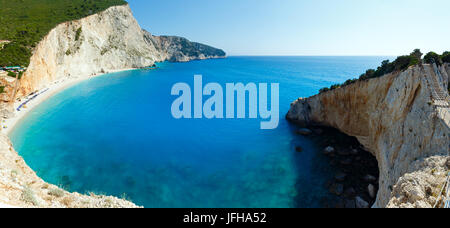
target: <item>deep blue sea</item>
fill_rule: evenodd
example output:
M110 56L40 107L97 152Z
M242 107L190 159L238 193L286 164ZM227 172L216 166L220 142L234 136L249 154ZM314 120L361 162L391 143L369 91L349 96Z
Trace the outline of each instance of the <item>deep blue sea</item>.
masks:
M180 63L160 63L157 70L135 70L105 75L78 84L57 94L34 109L21 121L10 135L15 148L37 174L45 180L71 191L83 193L91 192L117 196L125 196L137 204L150 208L183 207L237 207L254 208L320 207L321 198L330 197L324 183L333 175L328 160L310 139L294 134L297 127L287 122L284 118L292 102L298 98L316 94L320 88L358 76L369 68L376 68L385 57L228 57L230 58ZM171 104L177 97L171 96L171 88L175 83L184 82L193 85L194 74L202 74L204 83L216 82L225 87L225 83L280 83L280 124L276 130L260 130L260 120L256 119L174 119L171 114ZM298 154L295 150L296 146L304 147L304 152Z

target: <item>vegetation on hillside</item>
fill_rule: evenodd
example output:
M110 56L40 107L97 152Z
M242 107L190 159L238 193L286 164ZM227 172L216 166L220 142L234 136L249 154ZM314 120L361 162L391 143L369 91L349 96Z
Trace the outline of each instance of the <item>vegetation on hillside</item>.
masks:
M102 11L112 6L126 4L127 2L123 0L0 0L0 40L7 40L12 42L4 45L0 52L0 66L28 66L31 55L31 51L44 36L53 28L57 25L63 22L79 19ZM81 33L81 30L76 32Z
M410 55L401 56L397 57L396 61L391 62L388 60L383 61L379 67L376 70L372 69L368 70L357 79L348 79L345 83L332 85L330 88L326 87L319 90L319 93L323 93L329 91L345 86L352 84L358 81L368 80L372 78L376 78L393 72L397 72L405 70L409 67L422 63L422 54L419 49L415 49ZM423 62L430 64L435 63L439 65L443 63L450 63L450 52L445 52L441 55L433 52L429 52L423 59Z

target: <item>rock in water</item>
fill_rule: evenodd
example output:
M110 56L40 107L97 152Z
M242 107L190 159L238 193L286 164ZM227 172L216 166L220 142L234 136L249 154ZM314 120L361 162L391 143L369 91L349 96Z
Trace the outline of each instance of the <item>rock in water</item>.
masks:
M344 186L341 184L336 183L334 184L330 187L330 192L338 196L342 195L344 190Z
M364 181L369 182L376 182L377 180L377 178L371 175L367 175L364 177Z
M352 164L352 159L348 158L343 160L342 160L339 162L343 165L347 166Z
M302 128L301 130L300 128L297 132L297 134L307 136L312 134L313 132L310 130L306 128Z
M335 151L336 150L332 147L330 146L324 149L324 154L327 155L333 154Z
M351 188L346 189L344 193L345 196L351 198L352 198L356 195L356 191L355 189L351 187Z
M344 150L340 150L336 153L338 153L338 155L343 156L347 156L351 154L350 151L343 149Z
M356 208L355 200L346 200L345 203L345 208L351 209Z
M348 176L344 173L340 172L341 173L336 174L335 178L338 182L342 182L346 180L344 179Z
M359 151L356 149L351 149L350 153L352 154L350 155L358 155Z
M299 146L295 148L296 151L300 153L303 152L303 148Z
M319 128L315 128L317 129L313 129L313 132L318 135L322 135L323 134L323 130Z
M368 192L371 198L375 198L376 196L376 190L374 185L370 184L369 184L368 188Z
M365 200L358 196L358 197L355 198L356 207L359 208L369 208L369 202L368 204Z

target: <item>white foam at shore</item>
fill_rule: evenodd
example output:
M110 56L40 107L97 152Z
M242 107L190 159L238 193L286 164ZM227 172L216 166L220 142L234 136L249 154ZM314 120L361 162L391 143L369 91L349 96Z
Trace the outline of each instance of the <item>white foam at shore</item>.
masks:
M1 132L7 135L9 135L12 131L18 122L30 112L34 108L47 99L59 92L81 82L87 80L103 75L111 73L119 72L123 71L132 70L134 69L123 69L111 71L107 73L98 74L93 76L85 77L75 77L63 79L50 83L47 87L40 90L35 93L40 95L31 100L26 104L26 108L21 107L20 111L17 111L17 108L27 100L33 96L26 97L20 101L16 101L14 104L14 118L5 119L1 125Z

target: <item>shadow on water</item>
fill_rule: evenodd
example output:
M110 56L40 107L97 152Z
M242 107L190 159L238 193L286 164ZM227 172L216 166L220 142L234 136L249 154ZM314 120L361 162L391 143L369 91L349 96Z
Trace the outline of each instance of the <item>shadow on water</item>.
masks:
M295 161L297 169L300 174L296 184L296 188L298 193L294 202L294 207L299 208L352 208L356 207L355 197L359 197L371 205L375 204L375 198L369 194L368 187L371 184L375 189L375 195L378 188L378 180L379 176L378 163L376 159L371 153L366 151L356 138L346 135L335 129L331 128L321 128L317 127L311 128L313 133L307 137L296 133L301 128L294 124L290 124L292 133L295 138L292 143L292 150L295 152L297 147L301 147L302 152L297 152ZM324 149L330 146L334 148L335 152L328 154L324 154Z

